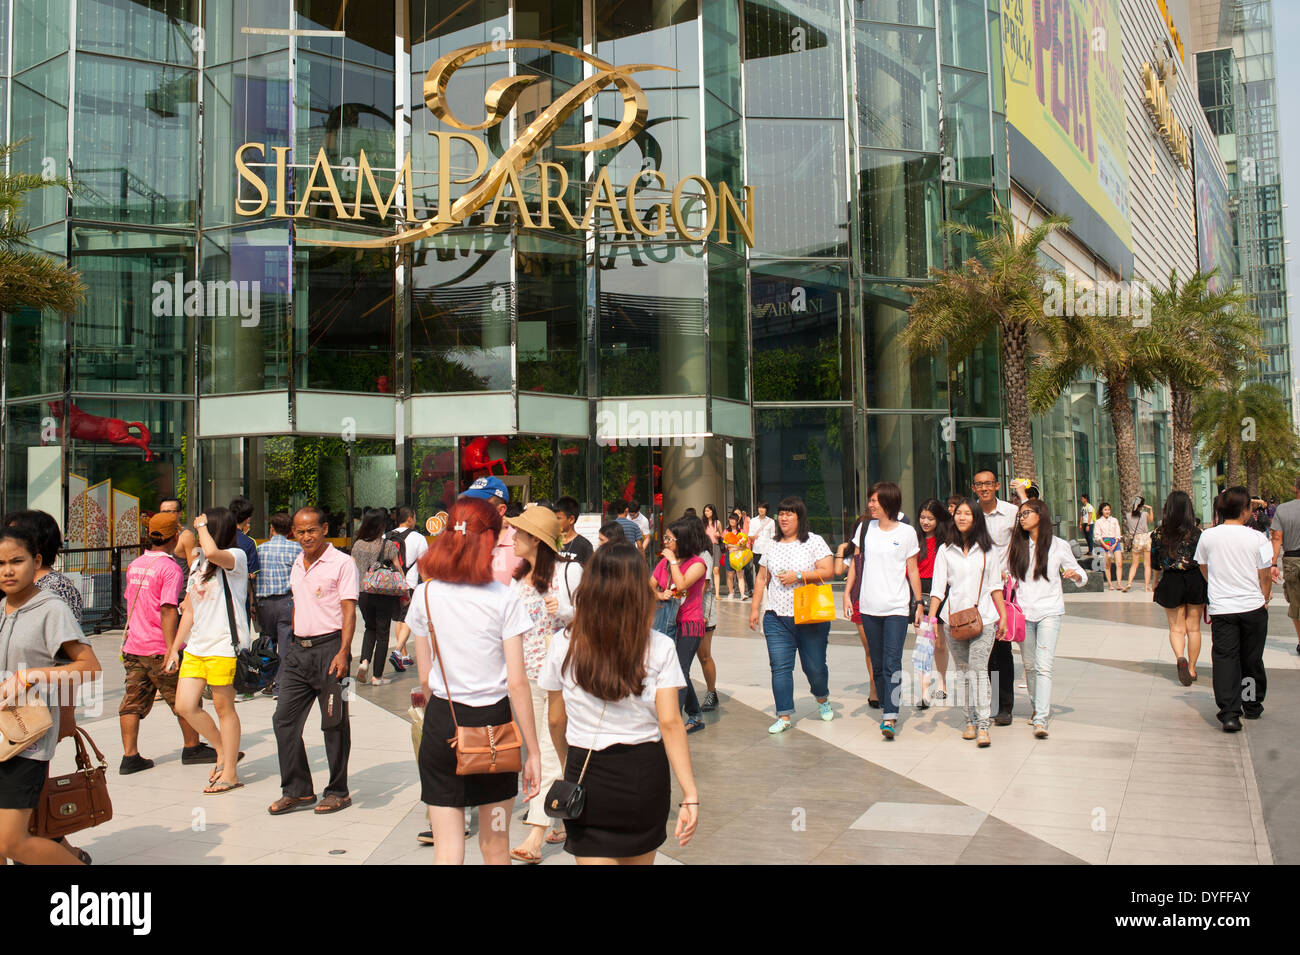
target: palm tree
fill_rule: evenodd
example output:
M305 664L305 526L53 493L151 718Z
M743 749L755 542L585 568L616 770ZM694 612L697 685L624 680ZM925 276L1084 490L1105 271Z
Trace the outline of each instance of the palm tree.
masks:
M39 189L53 187L69 188L68 183L60 179L48 180L30 173L0 172L0 312L9 312L24 308L47 309L65 313L71 312L83 301L86 289L77 272L63 262L27 247L28 225L20 217L26 193ZM0 169L7 167L11 156L24 142L0 144Z
M945 222L943 232L970 236L977 252L958 269L930 269L931 284L909 290L914 296L902 340L910 355L936 354L946 349L949 368L953 370L996 332L1000 338L1003 393L1011 446L1013 474L1036 480L1028 397L1031 334L1053 343L1060 337L1061 317L1047 314L1043 304L1043 280L1046 272L1037 255L1040 246L1055 230L1069 226L1069 217L1051 216L1018 234L1011 211L998 204L991 216L988 231L962 223Z
M1217 462L1224 462L1227 487L1241 484L1241 421L1244 416L1239 388L1234 387L1210 389L1199 397L1193 416L1193 431L1200 438L1206 464L1212 466Z
M1129 394L1130 385L1144 391L1158 384L1159 342L1151 327L1135 325L1133 317L1103 314L1068 323L1057 347L1044 356L1032 375L1029 388L1031 405L1036 413L1046 413L1081 371L1091 369L1105 381L1106 401L1114 432L1123 511L1141 494L1134 410Z
M1237 375L1237 371L1260 357L1258 318L1246 309L1246 296L1236 284L1218 293L1209 291L1218 269L1209 272L1197 271L1180 285L1176 270L1170 272L1168 288L1152 288L1152 330L1158 350L1159 377L1169 386L1173 451L1172 489L1191 492L1195 435L1192 419L1195 396Z
M1269 485L1275 483L1275 471L1292 463L1300 452L1300 441L1294 432L1284 396L1273 386L1264 382L1254 381L1243 385L1237 384L1204 393L1193 418L1194 428L1203 440L1206 462L1211 465L1219 461L1225 461L1226 480L1229 486L1243 483L1241 471L1245 469L1245 485L1253 496L1260 493L1262 480L1267 476Z

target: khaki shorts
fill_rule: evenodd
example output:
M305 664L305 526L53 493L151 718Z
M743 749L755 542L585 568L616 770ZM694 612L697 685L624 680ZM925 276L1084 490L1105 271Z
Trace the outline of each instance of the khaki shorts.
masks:
M119 708L119 715L133 715L143 719L150 714L157 693L161 693L165 702L174 712L178 673L166 673L163 668L164 656L140 656L124 653L122 657L125 671L125 682L124 695Z
M1284 593L1288 602L1288 616L1292 619L1300 619L1300 557L1282 557L1282 562Z

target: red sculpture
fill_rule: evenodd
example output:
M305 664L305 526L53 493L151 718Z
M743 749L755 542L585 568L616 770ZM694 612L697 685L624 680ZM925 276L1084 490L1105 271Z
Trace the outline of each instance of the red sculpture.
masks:
M103 417L83 412L74 404L70 404L70 425L69 436L74 439L97 443L138 446L144 450L146 461L152 461L152 453L150 448L151 434L147 427L140 421L128 422L119 419ZM48 403L52 414L57 419L62 419L62 402L54 401ZM131 433L132 428L139 430L138 436Z
M420 465L418 474L412 482L412 493L414 497L422 486L428 485L431 491L436 487L440 475L450 475L453 469L453 451L449 449L443 451L431 452L424 457ZM441 499L443 509L449 509L456 499L455 483L449 478L444 478Z
M506 443L506 436L485 437L481 436L469 441L461 450L461 466L462 476L469 475L476 479L493 474L493 466L501 465L503 476L508 474L504 458L488 459L487 449L490 442Z

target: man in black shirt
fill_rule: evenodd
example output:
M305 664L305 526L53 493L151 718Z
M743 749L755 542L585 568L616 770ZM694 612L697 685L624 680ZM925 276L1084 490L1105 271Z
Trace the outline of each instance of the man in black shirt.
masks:
M576 499L567 496L559 498L555 503L554 510L560 522L562 548L559 553L566 558L577 561L580 565L584 565L592 555L594 550L590 542L574 530L575 523L580 514L580 508Z

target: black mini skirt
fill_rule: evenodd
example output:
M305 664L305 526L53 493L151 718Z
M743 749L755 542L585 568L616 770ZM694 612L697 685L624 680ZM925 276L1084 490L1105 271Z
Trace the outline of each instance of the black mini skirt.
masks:
M34 810L39 806L41 794L48 775L49 765L48 761L16 756L4 762L0 762L0 809L15 810Z
M448 741L454 738L456 732L448 702L432 695L426 706L418 762L421 783L422 801L431 806L463 808L513 800L518 792L518 773L482 774L462 776L456 774L456 756ZM495 703L480 707L456 704L456 718L462 726L477 727L509 723L513 718L508 696Z
M658 849L666 840L666 825L670 814L671 786L669 764L662 740L633 745L617 744L593 752L583 782L588 795L582 817L566 822L566 851L578 857L623 858L638 856ZM585 748L569 747L564 779L577 782L588 752Z
M1153 594L1154 602L1167 609L1174 609L1186 605L1205 605L1208 600L1207 582L1198 568L1186 570L1164 570Z

